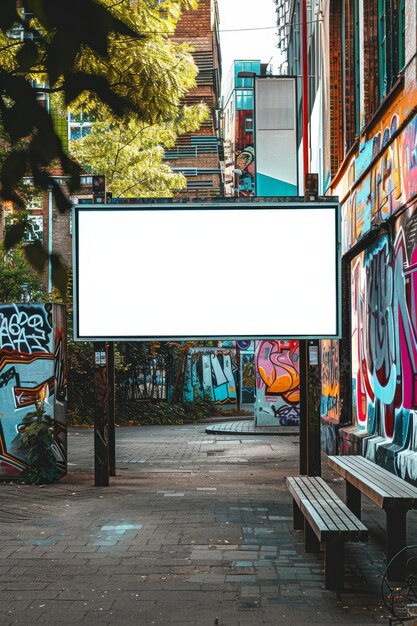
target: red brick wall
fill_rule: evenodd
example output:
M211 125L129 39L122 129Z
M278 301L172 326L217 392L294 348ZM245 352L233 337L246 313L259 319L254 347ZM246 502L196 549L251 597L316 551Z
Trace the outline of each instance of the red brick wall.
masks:
M369 122L373 114L378 107L379 103L378 61L378 38L377 27L378 23L377 12L377 0L367 0L364 4L364 56L365 70L364 93L365 104L364 102L365 123Z
M173 39L180 42L185 41L193 47L195 52L209 52L213 54L214 64L214 69L219 69L219 63L215 35L211 30L212 20L212 0L199 0L197 9L184 11L179 22ZM199 130L194 133L186 135L178 139L177 145L190 145L190 139L192 135L208 135L212 136L216 134L215 121L215 112L219 96L216 92L214 72L211 84L200 84L190 91L184 99L188 105L202 101L210 108L211 114L209 120L202 125ZM173 161L169 161L169 165L174 168L179 168L183 167L221 169L218 154L201 154L195 159L177 159ZM202 174L190 179L195 182L199 180L212 181L213 187L218 195L222 177L217 174ZM199 190L188 191L189 195L199 195ZM205 195L210 191L202 189L200 194Z
M329 20L329 44L328 48L330 75L329 115L325 122L329 124L329 135L329 149L330 168L331 177L335 175L343 159L343 98L342 83L343 79L342 64L342 18L341 3L335 0L330 3Z

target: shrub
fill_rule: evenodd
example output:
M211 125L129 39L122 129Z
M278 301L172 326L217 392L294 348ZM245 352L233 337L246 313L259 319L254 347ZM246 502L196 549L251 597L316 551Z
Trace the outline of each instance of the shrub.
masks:
M60 474L56 459L52 451L53 433L53 423L51 418L45 414L44 405L42 399L35 402L36 410L27 414L23 419L23 423L27 424L17 437L17 447L22 450L29 465L20 475L19 481L28 484L40 484L53 483L59 478Z

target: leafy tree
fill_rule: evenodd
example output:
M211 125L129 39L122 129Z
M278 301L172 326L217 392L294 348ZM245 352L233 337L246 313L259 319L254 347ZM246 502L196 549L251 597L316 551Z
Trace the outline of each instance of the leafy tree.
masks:
M177 117L169 122L156 124L148 124L131 114L120 119L115 117L109 123L108 119L94 121L91 132L83 138L72 141L70 145L71 152L79 163L89 172L106 175L106 188L116 197L136 196L147 197L170 197L173 192L186 186L186 179L182 174L173 172L171 168L162 162L165 149L174 146L178 134L196 130L207 117L207 108L203 104L190 107L182 107Z
M21 246L18 246L6 253L4 249L4 246L0 245L0 302L19 302L24 294L25 290L31 301L43 300L43 294L42 285L38 276L28 264Z
M59 211L65 211L71 204L65 192L52 175L57 169L68 178L68 190L71 194L79 187L80 167L65 152L50 115L38 98L44 93L61 93L65 106L75 103L92 113L104 105L114 116L130 114L149 124L156 124L176 115L180 99L192 87L196 70L188 46L170 41L181 9L195 6L195 0L164 0L160 2L145 0L70 0L2 0L0 15L0 121L8 139L9 148L0 170L0 193L2 198L23 205L17 186L22 177L30 175L36 186L43 190L52 189ZM23 238L25 223L10 226L5 238L6 251ZM29 255L33 264L41 270L47 260L47 253L37 244L31 244ZM53 258L56 275L62 277L59 260ZM65 283L59 286L64 291Z

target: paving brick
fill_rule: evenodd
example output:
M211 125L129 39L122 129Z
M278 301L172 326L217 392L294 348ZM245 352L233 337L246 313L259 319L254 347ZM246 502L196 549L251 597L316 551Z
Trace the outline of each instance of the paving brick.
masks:
M384 521L380 511L364 503L366 516L370 517L376 540L347 552L346 573L346 594L336 595L323 589L323 555L304 554L302 533L293 533L291 526L292 505L284 483L285 474L298 472L298 437L264 436L258 440L253 434L247 446L243 438L229 446L225 434L221 435L221 447L234 453L227 459L236 459L236 452L250 462L244 466L235 462L225 464L206 456L202 440L207 436L202 425L186 427L146 427L117 429L117 441L123 452L122 459L139 458L145 462L125 464L105 489L94 489L91 463L93 440L89 431L69 432L70 474L57 484L42 489L24 488L28 507L41 496L47 500L47 514L12 525L0 523L0 584L2 603L14 608L10 622L25 624L57 624L64 623L130 625L171 624L213 626L215 618L228 626L286 623L299 625L305 623L366 624L387 623L387 614L380 610L379 586L385 563L382 548ZM17 486L1 488L2 507L12 512L18 494ZM0 623L8 623L10 613L0 613ZM282 468L275 462L280 455L288 460ZM163 493L184 493L182 497L164 497ZM416 531L416 520L410 519L410 533ZM257 446L262 446L262 454L257 454Z

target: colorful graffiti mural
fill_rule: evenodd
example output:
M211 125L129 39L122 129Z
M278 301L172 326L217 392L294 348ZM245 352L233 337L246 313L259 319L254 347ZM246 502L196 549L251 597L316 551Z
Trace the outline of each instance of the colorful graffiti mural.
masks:
M340 382L339 353L339 342L335 340L321 340L320 344L321 388L320 410L321 424L321 449L328 454L338 454L338 449L337 434L340 421L341 411Z
M396 220L394 235L383 234L377 241L352 262L352 340L353 394L354 420L359 431L364 431L369 434L364 440L363 452L367 457L404 477L417 482L417 310L417 211L408 210Z
M346 174L334 191L344 200L342 208L343 230L343 252L347 251L369 231L373 225L378 224L395 214L417 191L417 115L399 132L401 116L395 113L385 120L380 129L369 140L362 143L358 155L352 159Z
M291 340L266 340L256 342L255 360L256 364L256 386L257 390L255 408L255 421L257 425L299 425L299 419L300 382L299 371L299 342Z
M321 346L321 396L320 413L322 420L334 423L338 423L340 418L340 400L339 377L339 348L338 341L332 340L323 340L320 342Z
M237 368L235 351L231 349L217 348L191 348L188 353L185 368L184 401L191 402L197 397L208 395L215 403L220 404L236 403L236 380Z
M255 188L255 171L254 152L254 148L251 144L240 150L238 148L236 151L235 167L242 172L239 176L239 194L242 196L253 196Z
M238 177L239 196L253 196L255 191L255 151L253 141L253 123L254 113L252 109L236 110L235 145L235 168L241 172Z
M34 410L36 400L44 398L46 412L54 426L53 450L62 473L66 473L66 435L67 431L66 404L66 334L65 309L63 305L41 304L0 304L0 478L16 478L27 465L26 460L17 446L19 433L23 426L22 421L26 414Z

